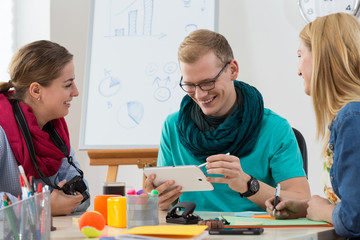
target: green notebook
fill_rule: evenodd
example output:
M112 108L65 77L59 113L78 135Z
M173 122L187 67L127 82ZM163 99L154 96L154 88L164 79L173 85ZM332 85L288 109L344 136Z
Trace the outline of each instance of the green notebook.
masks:
M225 219L230 222L230 225L243 226L255 225L268 226L301 226L305 225L309 226L313 225L314 226L330 226L332 225L327 222L319 221L313 221L305 218L295 219L286 219L282 220L272 219L244 217L224 216Z

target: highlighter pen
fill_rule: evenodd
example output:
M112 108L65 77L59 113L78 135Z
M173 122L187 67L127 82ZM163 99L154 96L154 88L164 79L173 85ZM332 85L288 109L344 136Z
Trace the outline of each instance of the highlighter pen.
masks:
M279 183L278 183L276 188L275 189L275 194L274 203L273 216L275 216L276 207L279 201L280 193L280 191L281 187Z
M197 166L199 167L200 168L208 164L208 162L206 162ZM227 153L226 154L226 155L230 155L230 152L229 152Z

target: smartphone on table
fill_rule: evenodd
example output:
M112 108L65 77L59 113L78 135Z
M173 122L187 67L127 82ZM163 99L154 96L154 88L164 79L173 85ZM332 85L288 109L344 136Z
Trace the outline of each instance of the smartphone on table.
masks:
M263 233L265 229L261 228L225 228L223 229L211 229L209 230L209 234L214 235L259 235Z

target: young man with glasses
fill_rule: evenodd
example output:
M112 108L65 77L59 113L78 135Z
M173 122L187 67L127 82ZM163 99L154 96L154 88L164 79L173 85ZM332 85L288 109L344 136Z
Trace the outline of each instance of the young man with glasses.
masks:
M253 87L243 82L236 80L239 70L238 63L234 59L231 47L222 35L208 30L197 30L188 35L181 44L178 51L179 62L182 75L180 82L180 86L187 94L182 101L179 112L169 115L163 126L157 166L198 165L208 162L202 169L208 176L207 180L214 183L214 191L181 192L181 185L169 190L168 188L174 185L174 181L170 180L155 188L159 191L159 209L166 210L175 200L195 202L197 211L226 211L230 212L249 211L260 211L265 208L265 200L274 195L276 183L281 183L281 197L304 199L310 198L309 186L302 165L302 158L293 131L287 121L268 109L264 109L262 95ZM152 183L156 176L152 175L145 180L145 189L150 192L154 187Z

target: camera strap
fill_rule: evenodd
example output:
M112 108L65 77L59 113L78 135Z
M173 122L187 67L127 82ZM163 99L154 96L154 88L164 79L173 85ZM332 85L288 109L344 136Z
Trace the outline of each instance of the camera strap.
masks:
M49 121L44 127L44 130L47 131L57 148L59 149L63 152L67 159L69 164L75 168L82 178L83 178L83 174L82 170L77 167L76 166L73 162L73 160L72 156L69 156L69 150L67 146L58 133L53 125L53 122Z
M29 128L22 111L20 105L18 101L14 101L12 105L15 118L23 134L30 156L35 168L39 175L42 180L48 185L55 189L62 190L57 184L51 183L50 179L42 172L38 165L35 151ZM83 171L76 167L72 160L72 156L69 156L69 150L68 148L54 127L52 122L50 121L43 127L49 134L55 145L63 152L67 159L70 165L72 165L79 173L82 179L83 177Z

